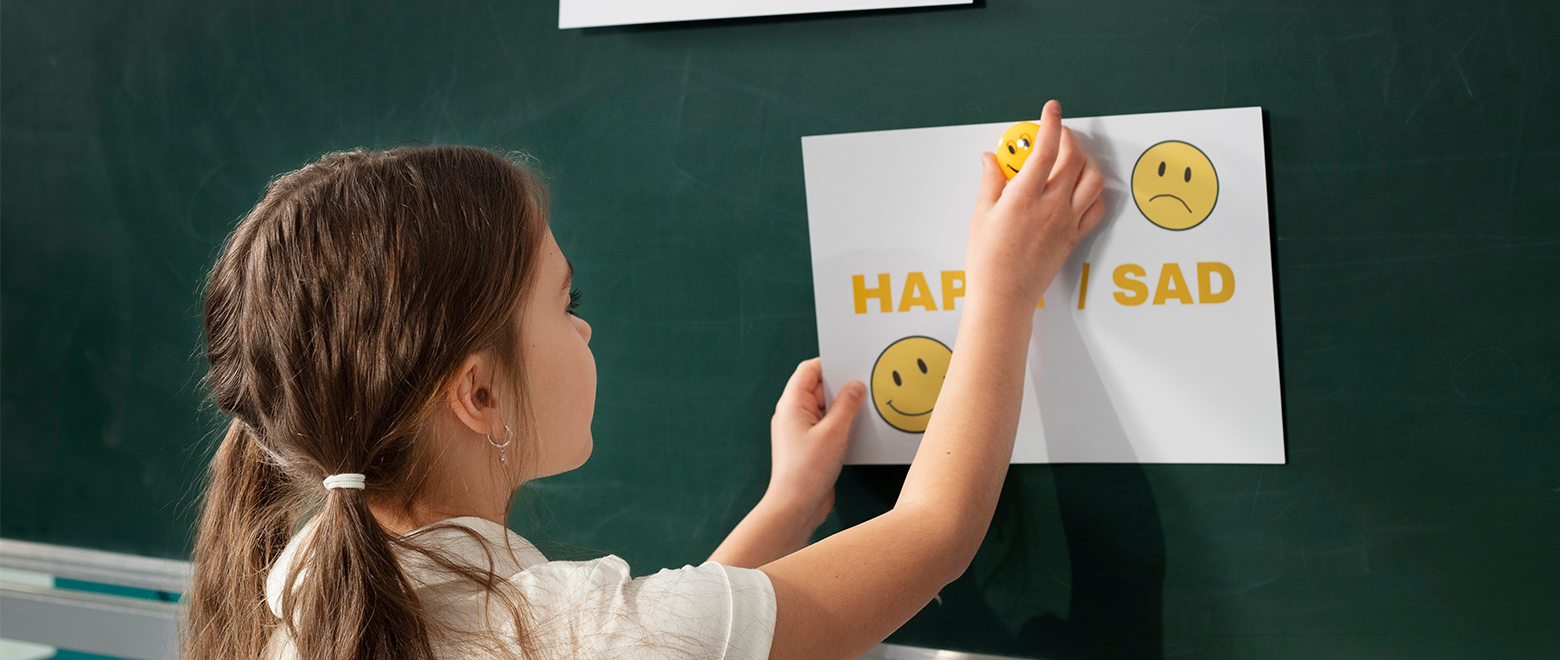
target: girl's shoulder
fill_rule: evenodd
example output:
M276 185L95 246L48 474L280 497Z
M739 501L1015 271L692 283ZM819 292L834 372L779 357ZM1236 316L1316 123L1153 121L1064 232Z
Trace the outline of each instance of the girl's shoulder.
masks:
M534 634L556 646L589 649L591 655L621 651L640 657L660 657L655 639L677 639L680 643L668 657L766 658L773 632L775 605L773 588L764 572L727 566L711 561L634 578L627 562L615 554L584 561L549 561L534 545L505 526L479 517L461 517L442 521L407 534L451 559L490 572L520 597ZM426 608L460 627L486 626L501 632L514 625L488 606L488 590L453 573L419 553L396 548L397 556ZM267 578L267 600L278 617L286 573L313 531L308 524L291 540Z
M526 540L503 526L478 517L451 520L479 531L492 547L515 546L518 564L506 564L496 573L521 594L533 634L553 647L582 649L587 656L727 658L767 658L775 617L775 594L766 574L758 570L733 567L710 561L635 577L626 561L615 554L583 561L549 561ZM486 593L450 584L440 599L438 586L421 592L426 602L443 600L442 611L472 623L495 612L486 606ZM461 547L473 563L486 559L453 535L449 547ZM493 628L504 629L511 624L500 617L486 621Z
M413 531L403 537L422 547L435 551L443 559L505 578L549 562L535 546L502 525L474 515L443 520ZM267 602L275 616L281 617L281 603L289 570L304 557L317 527L316 519L308 522L291 538L268 572L266 583ZM401 546L393 546L392 550L415 590L438 590L466 580L427 555ZM305 563L299 570L301 578L309 569Z

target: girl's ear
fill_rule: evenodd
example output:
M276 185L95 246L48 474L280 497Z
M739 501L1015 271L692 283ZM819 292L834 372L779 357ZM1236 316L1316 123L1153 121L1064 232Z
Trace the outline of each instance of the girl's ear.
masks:
M476 434L490 435L502 422L498 419L499 401L494 385L494 362L486 352L470 354L459 368L447 391L448 404L458 419Z

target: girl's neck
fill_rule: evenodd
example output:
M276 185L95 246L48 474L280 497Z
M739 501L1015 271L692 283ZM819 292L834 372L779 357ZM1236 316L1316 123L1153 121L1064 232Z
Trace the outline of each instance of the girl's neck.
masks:
M402 536L421 528L448 519L467 516L477 516L507 527L507 523L503 511L483 513L470 511L428 507L414 503L412 511L398 511L389 507L370 505L370 510L376 519L385 530L396 536Z

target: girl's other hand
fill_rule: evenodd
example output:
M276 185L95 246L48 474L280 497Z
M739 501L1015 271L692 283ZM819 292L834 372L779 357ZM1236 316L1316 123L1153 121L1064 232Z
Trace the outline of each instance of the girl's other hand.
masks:
M821 357L801 362L783 390L771 422L772 448L772 474L769 487L764 497L769 503L794 512L806 522L808 534L824 521L834 502L834 489L844 458L849 429L866 393L861 381L847 382L836 396L833 408L825 412L825 397L821 372Z
M729 566L758 568L806 547L814 531L823 522L834 504L834 487L843 463L849 427L861 405L865 388L858 380L847 383L836 397L833 408L825 412L820 358L802 361L784 388L772 420L772 474L769 486L761 501L753 508L713 553L710 559Z
M1082 237L1092 230L1104 214L1103 189L1105 180L1095 160L1080 148L1070 130L1062 126L1060 106L1054 99L1044 106L1034 151L1011 181L1007 180L992 153L982 154L984 172L970 228L966 256L969 303L993 301L1001 307L1016 306L1032 309Z

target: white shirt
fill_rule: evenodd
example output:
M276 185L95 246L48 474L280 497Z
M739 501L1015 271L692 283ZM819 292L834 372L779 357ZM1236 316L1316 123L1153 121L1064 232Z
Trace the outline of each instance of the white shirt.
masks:
M728 567L712 561L633 579L626 561L614 555L582 562L548 561L531 543L503 526L481 517L460 517L446 520L479 532L493 551L493 573L523 594L535 646L562 656L618 658L678 658L764 660L769 654L775 619L775 599L772 584L761 570ZM485 624L503 637L513 635L513 621L497 600L485 611L486 589L463 580L418 554L393 548L423 604L432 615L472 630ZM435 528L417 540L439 547L472 566L486 569L490 562L480 546L460 530ZM268 575L266 593L271 611L280 618L280 602L286 574L302 543L315 527L313 520L291 540ZM269 657L284 660L297 657L283 627L272 641ZM442 649L435 639L435 654L449 658L455 651ZM505 537L516 553L506 557Z

